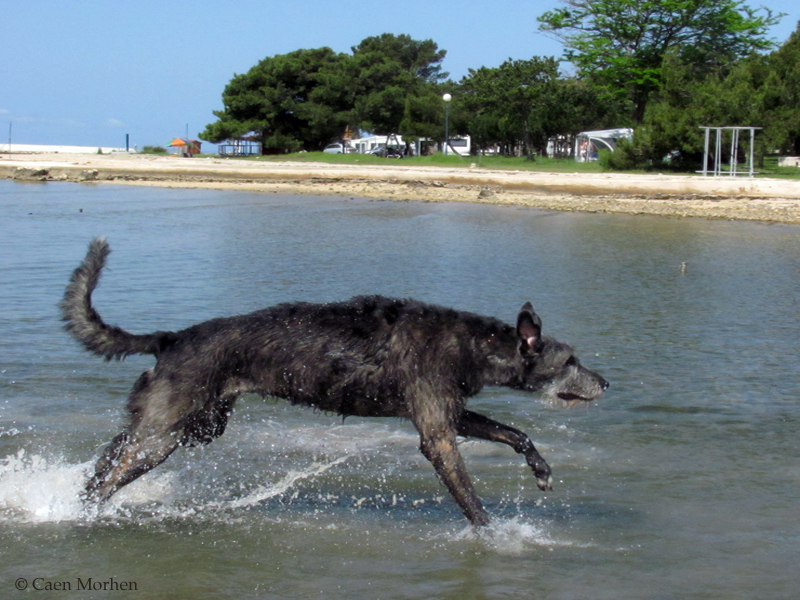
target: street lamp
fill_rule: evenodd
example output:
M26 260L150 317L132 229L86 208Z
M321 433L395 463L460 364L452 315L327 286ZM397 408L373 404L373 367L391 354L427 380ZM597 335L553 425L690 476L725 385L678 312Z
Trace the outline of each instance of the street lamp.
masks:
M449 102L453 99L450 93L446 93L441 97L445 103L445 116L446 114L445 123L445 139L444 154L447 155L448 154L447 147L448 149L449 135L448 129L449 127Z

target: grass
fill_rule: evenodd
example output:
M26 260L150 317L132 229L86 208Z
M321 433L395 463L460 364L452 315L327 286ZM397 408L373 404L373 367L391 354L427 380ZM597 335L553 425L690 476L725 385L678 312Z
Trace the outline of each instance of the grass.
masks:
M286 161L307 162L319 162L331 164L380 165L395 164L409 166L427 166L457 168L469 168L473 165L483 169L541 172L568 173L599 173L604 172L599 162L579 163L570 158L548 158L540 157L533 161L528 161L524 157L474 156L463 157L439 153L429 156L398 159L388 159L361 154L329 154L321 152L305 152L300 153L265 156L243 157L239 160L252 160L270 162ZM763 167L757 169L757 177L765 177L800 180L800 168L792 167L777 167L777 157L766 157ZM641 174L648 172L643 170L619 171L620 172ZM697 175L691 172L686 174Z
M428 156L409 157L401 159L389 159L361 154L330 154L319 152L300 153L269 156L250 157L249 160L274 161L321 162L331 164L376 165L395 164L409 166L429 166L459 168L469 168L474 165L480 168L506 170L553 172L580 172L599 173L602 169L598 163L578 163L571 159L538 158L534 161L529 161L522 157L473 156L463 157L438 153Z
M764 158L763 165L754 167L755 177L762 177L795 180L800 180L800 168L796 167L778 167L778 156L768 156ZM737 167L738 177L746 177L747 170L745 164L741 164ZM721 177L729 177L729 164L723 164Z
M775 156L770 156L764 159L764 167L757 170L761 176L785 179L796 179L800 180L800 167L778 167L778 158Z

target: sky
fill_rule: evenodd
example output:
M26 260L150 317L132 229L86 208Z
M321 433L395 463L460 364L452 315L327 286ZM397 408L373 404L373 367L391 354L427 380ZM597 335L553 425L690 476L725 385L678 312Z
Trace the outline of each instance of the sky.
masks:
M0 143L33 144L55 144L124 147L127 133L132 146L165 145L175 137L196 138L206 125L216 120L212 111L222 109L221 92L234 75L244 73L263 58L304 48L329 47L338 52L348 52L363 39L384 33L407 34L417 40L433 39L447 54L442 68L458 81L472 68L495 67L508 59L526 59L536 56L561 56L562 46L553 38L538 32L537 16L562 4L557 0L405 0L396 3L379 0L234 0L138 0L134 3L109 0L4 0L0 7ZM754 0L750 6L765 6L788 15L769 33L777 42L785 42L800 20L800 3L796 0Z

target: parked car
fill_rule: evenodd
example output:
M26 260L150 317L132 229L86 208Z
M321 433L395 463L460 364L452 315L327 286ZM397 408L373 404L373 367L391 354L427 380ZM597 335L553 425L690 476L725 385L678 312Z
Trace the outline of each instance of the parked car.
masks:
M386 147L384 145L380 145L369 152L369 154L380 157L393 158L398 158L398 159L403 157L403 152L401 148L396 147L392 146Z
M357 150L344 143L332 143L325 147L323 151L324 153L339 154L349 153L353 153Z

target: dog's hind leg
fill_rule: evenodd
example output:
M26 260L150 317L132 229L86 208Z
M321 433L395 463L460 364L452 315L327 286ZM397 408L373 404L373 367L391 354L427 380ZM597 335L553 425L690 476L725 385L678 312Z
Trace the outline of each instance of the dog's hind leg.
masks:
M107 447L95 467L95 473L86 486L84 497L87 502L93 503L105 501L118 490L163 462L179 446L179 436L157 432L142 436L139 432L130 433L124 430Z
M168 378L155 376L154 371L146 371L134 386L129 401L130 421L127 427L109 444L96 464L95 473L86 486L85 499L89 502L101 502L106 500L118 490L160 464L180 445L185 442L185 434L187 423L187 413L193 405L182 390L181 386Z
M526 434L516 429L469 410L464 410L460 420L457 425L458 434L465 437L471 437L503 443L512 447L516 452L524 455L527 462L533 470L537 480L537 486L543 490L552 489L552 479L550 467L537 451L533 443Z

